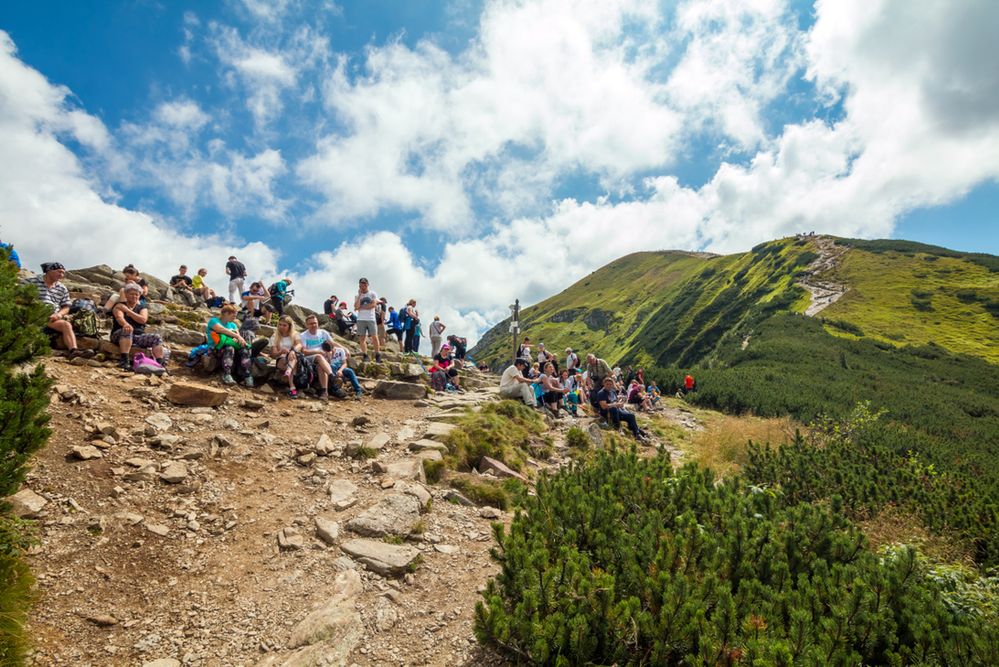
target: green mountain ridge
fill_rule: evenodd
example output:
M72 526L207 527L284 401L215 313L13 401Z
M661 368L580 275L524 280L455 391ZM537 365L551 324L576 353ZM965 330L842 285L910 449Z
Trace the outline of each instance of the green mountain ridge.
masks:
M721 348L748 340L750 348L755 328L768 318L783 313L804 313L812 299L807 291L795 283L812 273L811 265L822 255L821 243L833 241L840 254L834 266L817 277L847 287L844 296L817 315L830 336L869 340L898 347L934 345L956 354L968 354L999 365L999 256L963 253L906 241L867 241L829 237L794 237L761 244L748 252L722 256L676 251L641 252L622 257L581 279L561 293L523 310L520 325L525 335L559 353L566 347L593 352L617 365L709 367L717 363ZM472 351L474 357L498 368L512 355L507 319L486 333Z

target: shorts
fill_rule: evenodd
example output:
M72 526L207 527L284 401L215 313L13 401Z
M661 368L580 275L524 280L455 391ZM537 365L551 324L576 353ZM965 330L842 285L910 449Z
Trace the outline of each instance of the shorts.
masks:
M376 322L372 321L360 320L356 322L356 332L358 336L365 336L369 335L373 337L377 336L377 327Z

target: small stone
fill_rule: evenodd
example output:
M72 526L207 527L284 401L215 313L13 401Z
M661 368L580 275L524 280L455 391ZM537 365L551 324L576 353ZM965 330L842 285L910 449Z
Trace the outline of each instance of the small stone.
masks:
M111 615L85 612L80 614L80 617L100 627L111 627L118 624L118 620Z
M432 499L430 492L420 483L405 481L397 481L393 488L397 491L415 497L419 502L422 510L426 510Z
M341 544L342 551L356 559L374 572L387 576L404 574L420 556L420 552L417 548L407 545L393 545L381 541L368 539L353 539Z
M14 514L20 518L27 519L36 519L40 517L44 508L49 501L27 487L7 499L12 506Z
M479 471L482 473L490 472L499 478L516 478L526 483L528 481L525 476L513 470L500 461L484 455L480 460L479 467Z
M308 452L301 455L296 458L296 462L300 465L305 466L310 466L316 459L318 455L314 452Z
M390 477L384 477L380 482L380 488L385 489L393 488L396 484L395 480Z
M454 424L439 422L432 422L427 425L425 437L429 439L438 440L442 440L448 436L456 427Z
M422 459L416 458L411 458L391 463L386 466L386 474L398 480L413 480L423 482L427 481L426 480Z
M328 435L324 433L319 438L313 449L318 456L327 456L335 454L343 450L343 445L338 446L334 444L332 440Z
M160 412L156 412L146 417L145 420L146 424L151 425L157 432L168 431L173 425L173 421L167 414Z
M304 538L296 528L292 527L287 527L280 530L277 537L279 548L287 550L297 550L304 548Z
M328 490L331 502L335 509L339 511L343 511L356 504L357 500L355 496L358 490L357 486L348 480L344 479L338 479L331 482Z
M440 553L447 555L455 554L459 551L458 547L451 545L439 544L434 545L434 549Z
M262 401L251 399L245 399L241 402L241 406L245 409L252 411L258 411L263 410L266 404Z
M166 394L167 399L176 404L209 407L213 407L221 405L226 401L229 395L227 391L192 382L176 382L170 386Z
M473 502L458 491L452 489L447 491L444 496L444 500L463 506L474 506L474 502Z
M502 514L501 510L493 507L488 506L484 506L479 509L478 513L480 517L488 519L497 519L501 518Z
M315 517L316 536L325 543L329 545L335 545L339 539L339 524L323 517Z
M183 462L177 461L172 461L165 466L161 472L160 479L169 484L177 484L188 478L188 471L187 467Z
M370 418L364 415L354 417L351 421L351 426L357 427L364 426L371 423L372 421Z
M165 536L169 534L170 530L167 526L159 524L153 524L148 522L144 524L146 530L160 536Z
M409 495L395 493L385 497L346 524L349 530L362 535L377 536L395 535L403 537L409 535L419 519L420 504L417 499Z
M80 460L87 460L103 458L103 455L99 449L91 445L78 445L71 447L70 451L71 457Z
M141 667L181 667L182 663L178 660L171 658L161 658L152 661L144 662Z
M433 440L425 439L421 439L410 443L407 447L414 452L431 451L438 451L442 453L447 453L447 446L440 442Z

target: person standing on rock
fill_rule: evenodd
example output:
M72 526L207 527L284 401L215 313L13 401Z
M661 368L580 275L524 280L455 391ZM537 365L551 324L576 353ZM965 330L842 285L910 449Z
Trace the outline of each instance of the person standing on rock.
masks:
M229 277L229 287L228 285L229 301L232 303L238 303L243 292L244 283L246 275L246 267L234 256L230 256L225 267L225 272Z
M417 349L414 349L413 341L416 336L420 322L419 321L419 312L417 309L415 299L410 299L405 308L401 320L405 330L404 353L412 352L417 353Z
M537 406L533 386L533 381L523 376L528 363L526 360L518 358L515 362L504 371L500 380L499 395L504 398L519 399L532 408Z
M91 358L94 354L93 350L82 350L78 349L75 335L69 315L71 301L68 290L61 281L65 275L65 268L61 263L53 262L41 264L43 275L30 278L25 282L34 286L37 290L39 300L53 310L43 330L51 340L60 336L68 351L66 355L71 358L81 357Z
M376 310L379 304L377 293L369 289L369 283L367 279L362 277L359 281L359 291L355 297L354 308L357 317L356 328L363 362L367 360L367 338L370 336L374 350L376 362L381 362L380 347L378 336Z
M579 369L580 365L578 354L575 353L571 347L565 349L566 356L566 363L565 368L566 370Z
M435 359L441 349L442 337L443 332L447 327L440 319L439 315L435 315L433 321L429 327L430 338L432 346L431 357Z
M376 307L376 317L377 333L379 344L383 350L386 346L386 335L387 303L387 299L383 297L378 300Z
M586 388L590 402L595 408L599 408L596 397L602 386L604 378L613 376L612 369L606 361L597 357L591 353L587 355L586 380Z

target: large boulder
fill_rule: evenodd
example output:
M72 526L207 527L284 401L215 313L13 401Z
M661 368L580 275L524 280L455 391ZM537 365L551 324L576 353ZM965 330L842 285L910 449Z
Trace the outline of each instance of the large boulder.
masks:
M228 391L192 382L175 382L167 391L166 395L167 399L176 404L180 405L206 407L214 407L222 405L228 399Z
M396 400L414 400L425 398L427 394L427 389L426 385L413 383L392 381L388 380L380 380L373 393L375 397Z
M347 523L347 528L356 533L363 535L380 537L388 535L408 536L419 520L420 504L418 500L410 495L395 493L387 496Z

